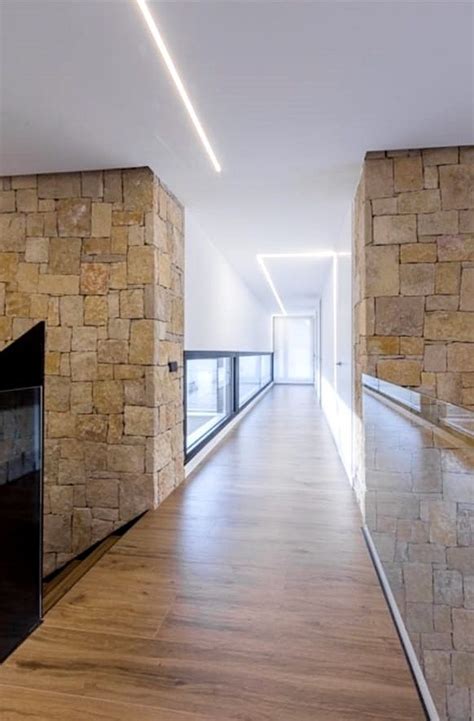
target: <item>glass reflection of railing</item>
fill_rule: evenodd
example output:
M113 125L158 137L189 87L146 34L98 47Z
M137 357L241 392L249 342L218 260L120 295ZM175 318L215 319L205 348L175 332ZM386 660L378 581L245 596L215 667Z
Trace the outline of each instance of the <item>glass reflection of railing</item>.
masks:
M456 405L434 398L423 393L399 386L384 380L362 373L362 380L363 386L380 394L417 414L428 421L439 426L443 426L474 439L474 412Z

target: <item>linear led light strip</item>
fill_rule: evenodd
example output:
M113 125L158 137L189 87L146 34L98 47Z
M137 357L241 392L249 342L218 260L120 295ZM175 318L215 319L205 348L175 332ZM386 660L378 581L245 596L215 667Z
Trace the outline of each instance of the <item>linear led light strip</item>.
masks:
M135 0L142 13L145 20L155 42L167 67L179 94L187 110L192 122L201 141L216 171L216 172L221 173L221 167L213 150L202 125L196 113L182 81L179 75L174 63L147 5L146 0Z
M284 258L288 259L315 258L331 258L335 259L339 256L350 256L350 252L320 251L314 251L312 252L290 253L275 253L257 254L257 260L277 302L281 310L283 315L288 315L285 307L277 291L268 269L265 264L265 258Z

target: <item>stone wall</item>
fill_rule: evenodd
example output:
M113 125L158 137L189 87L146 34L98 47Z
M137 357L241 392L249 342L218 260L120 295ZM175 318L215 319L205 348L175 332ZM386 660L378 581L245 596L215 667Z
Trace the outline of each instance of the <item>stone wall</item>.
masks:
M0 343L2 348L39 321L46 320L45 439L45 480L44 573L49 573L148 508L158 505L183 478L182 398L183 354L183 208L148 168L0 178ZM180 371L170 374L167 362L178 361Z
M358 360L369 373L399 385L415 387L437 398L474 409L474 147L448 148L368 153L356 197L355 218L355 270L358 277L356 288L356 352Z
M472 535L466 544L465 526L472 521L472 471L445 460L430 440L419 454L413 446L420 442L415 429L395 439L388 451L383 444L384 432L381 428L379 447L373 442L378 426L364 417L361 373L367 373L401 386L412 387L441 400L474 409L474 146L432 149L367 153L355 199L353 216L354 396L354 486L365 520L372 532L380 555L396 564L390 580L395 592L410 589L400 605L443 719L471 719L469 688L474 684L472 648L466 649L462 629L472 630L471 602L458 594L454 605L440 600L440 611L433 594L447 598L450 590L436 590L436 583L457 583L466 588L472 581ZM445 549L440 538L444 521L450 525L451 538ZM462 497L454 496L453 483L462 488ZM426 584L423 592L412 591L418 582ZM436 457L440 467L428 464ZM460 557L465 565L456 565ZM439 518L446 510L447 518Z

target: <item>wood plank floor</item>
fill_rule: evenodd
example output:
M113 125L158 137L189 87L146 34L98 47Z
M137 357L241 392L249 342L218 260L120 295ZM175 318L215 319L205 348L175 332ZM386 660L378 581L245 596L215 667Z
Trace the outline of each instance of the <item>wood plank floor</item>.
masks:
M136 721L411 721L425 718L360 530L359 513L327 427L310 387L277 386L265 397L200 469L157 510L144 516L48 614L43 624L0 668L0 718L4 721L90 721Z

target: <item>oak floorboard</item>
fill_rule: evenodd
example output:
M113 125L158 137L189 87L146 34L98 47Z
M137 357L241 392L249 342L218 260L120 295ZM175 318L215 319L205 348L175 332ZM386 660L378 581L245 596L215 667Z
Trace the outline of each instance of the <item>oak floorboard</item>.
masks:
M154 512L144 515L48 613L42 626L0 667L0 718L4 721L119 721L341 721L422 721L425 716L360 530L361 516L311 387L279 387L272 389L193 476Z

